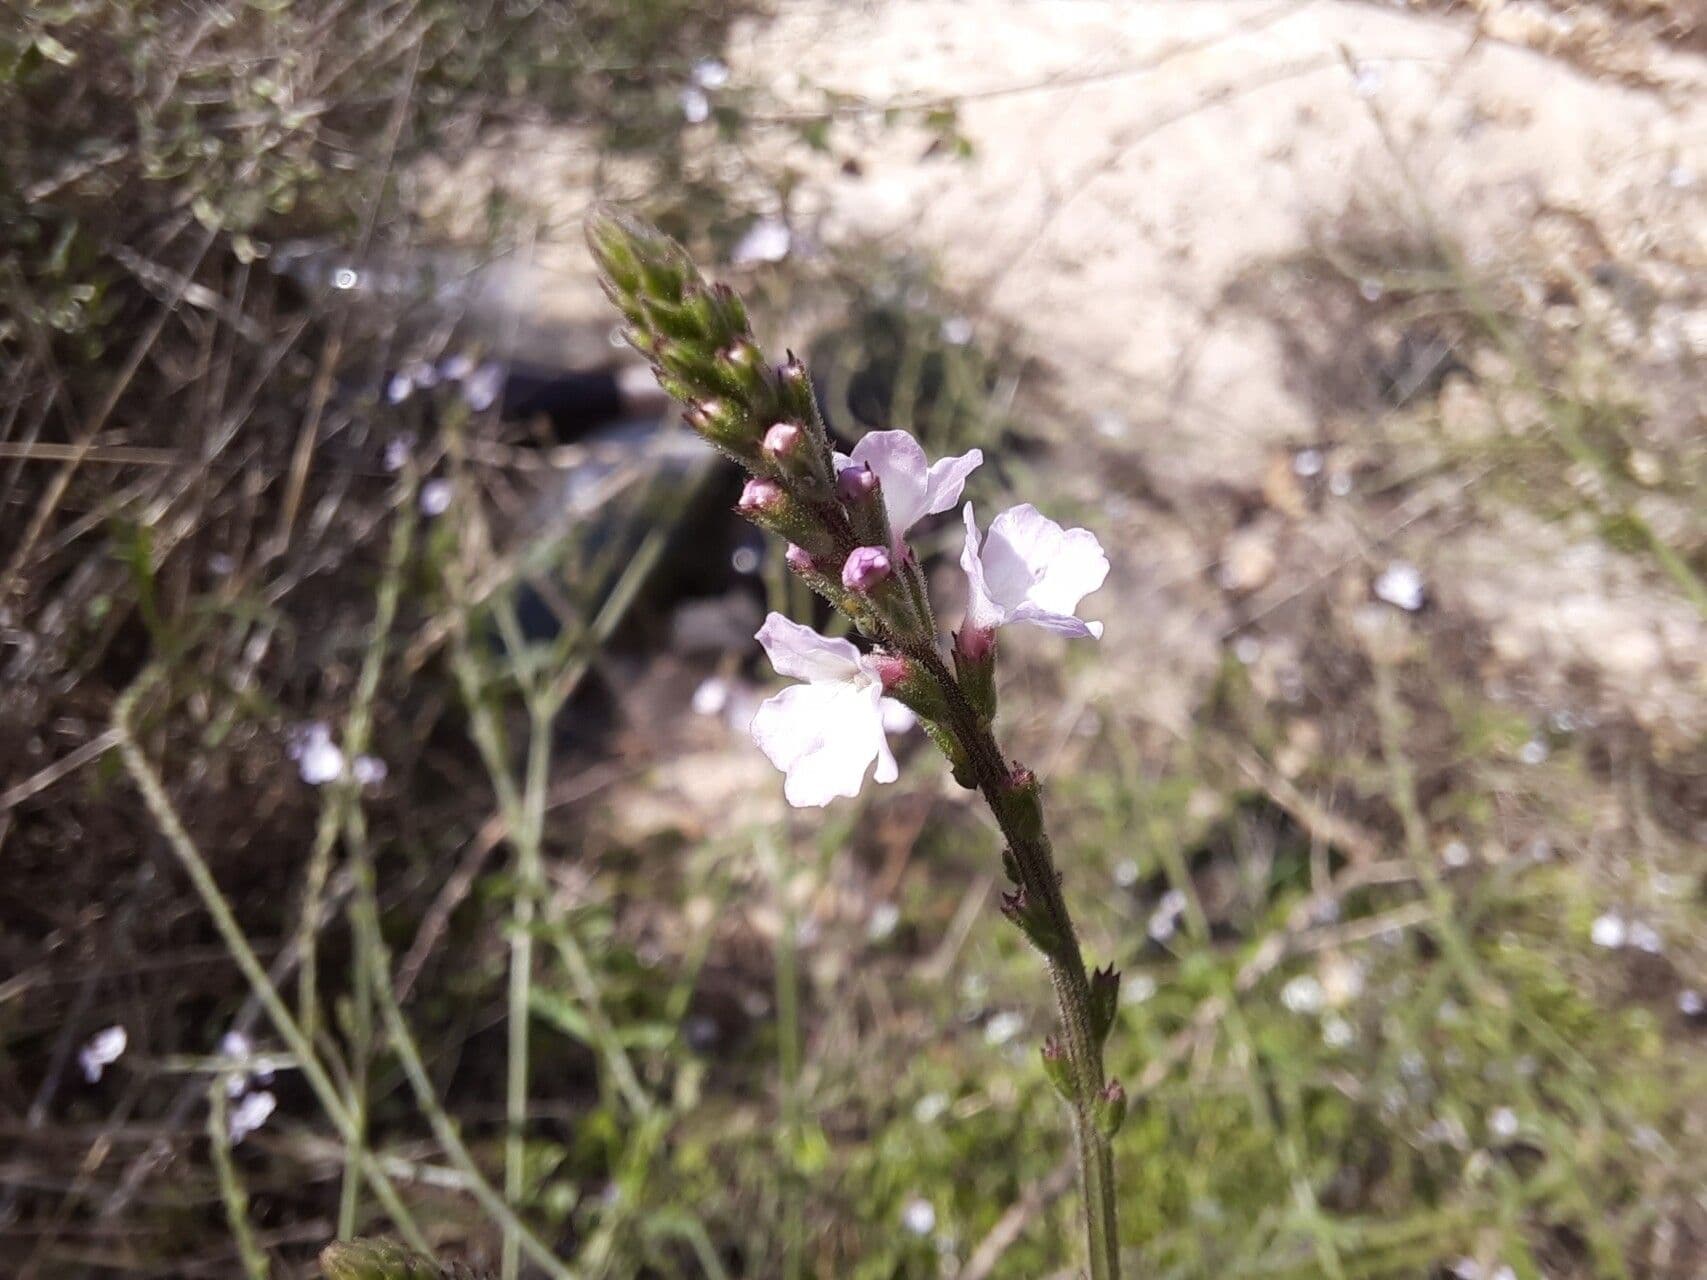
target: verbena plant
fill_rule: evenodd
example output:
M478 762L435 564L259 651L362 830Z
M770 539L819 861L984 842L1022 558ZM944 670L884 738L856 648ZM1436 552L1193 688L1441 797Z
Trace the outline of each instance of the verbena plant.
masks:
M1079 601L1102 585L1109 563L1092 532L1061 527L1027 504L1003 511L981 535L970 502L963 507L969 603L965 620L943 652L925 574L906 537L918 520L956 505L967 477L983 460L979 450L932 463L904 430L867 433L847 455L834 451L806 367L791 354L780 366L767 361L755 341L742 301L726 286L707 284L680 246L654 229L620 214L603 210L587 229L605 291L627 320L626 339L651 361L662 387L684 405L686 423L750 474L737 506L742 515L787 541L787 566L851 621L872 647L866 652L772 612L756 635L779 674L800 681L763 703L751 726L757 745L785 773L784 795L795 806L820 806L857 793L869 773L880 784L898 776L882 725L881 699L895 697L915 713L963 786L981 792L1005 838L1003 912L1043 955L1059 1008L1061 1030L1042 1044L1043 1066L1069 1110L1079 1157L1089 1264L1093 1280L1112 1280L1120 1273L1111 1140L1125 1116L1125 1092L1103 1070L1103 1045L1115 1018L1119 978L1112 968L1088 971L1066 903L1044 823L1040 782L1031 771L1009 761L995 738L997 630L1020 622L1068 636L1099 638L1102 624L1078 618Z
M883 701L896 698L916 715L962 785L982 793L1004 836L1002 910L1043 956L1059 1009L1060 1030L1041 1045L1044 1071L1067 1104L1079 1160L1091 1280L1118 1280L1119 1254L1111 1140L1124 1120L1126 1094L1103 1069L1103 1046L1117 1014L1119 976L1112 967L1088 971L1065 900L1044 823L1040 782L1032 771L1008 761L994 735L999 628L1024 623L1070 637L1101 638L1102 624L1078 617L1079 602L1102 585L1110 566L1096 537L1086 529L1064 529L1028 504L1005 510L981 533L970 502L961 509L967 534L961 562L968 579L967 617L944 650L923 569L906 537L924 516L951 510L983 456L978 449L930 463L918 442L902 430L869 432L845 455L833 449L806 366L791 354L780 366L767 361L754 339L744 305L727 286L707 284L680 245L655 229L616 212L600 211L589 222L588 235L606 293L628 321L625 338L651 362L661 386L684 405L687 425L749 473L737 506L740 514L787 541L786 565L848 619L871 646L866 651L772 612L756 635L778 673L797 682L763 703L751 724L758 748L785 774L784 795L796 807L820 807L857 794L869 775L878 783L894 782L899 769L885 739ZM423 1280L456 1274L391 1244L360 1242L329 1247L321 1261L333 1280Z

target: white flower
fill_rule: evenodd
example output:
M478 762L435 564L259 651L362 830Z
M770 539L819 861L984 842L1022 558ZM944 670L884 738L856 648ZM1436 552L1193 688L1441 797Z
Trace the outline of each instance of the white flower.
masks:
M750 226L732 249L731 260L736 265L779 262L788 256L792 243L792 236L789 226L779 218L761 217Z
M710 113L710 102L704 91L696 86L689 86L679 90L678 99L685 120L690 124L701 124L708 118Z
M361 755L356 757L351 766L351 775L360 784L366 786L377 785L384 782L388 775L388 765L383 759L372 755Z
M836 797L855 797L875 759L875 781L888 784L898 777L898 768L886 742L882 715L883 687L871 661L844 639L829 639L772 611L757 636L778 673L804 682L784 690L762 703L751 724L753 738L772 763L785 772L785 798L796 807L822 807Z
M730 74L728 66L719 59L708 57L696 62L691 70L694 82L703 88L713 90L721 88L729 82Z
M934 1230L936 1223L936 1213L934 1207L929 1201L922 1198L913 1198L902 1209L902 1223L906 1230L915 1236L927 1236Z
M902 736L914 729L918 723L918 717L911 709L896 699L886 697L881 701L880 710L882 725L886 734Z
M254 1048L252 1038L240 1030L232 1029L223 1035L219 1044L219 1052L220 1056L237 1060L246 1060L253 1054Z
M86 1080L91 1084L101 1080L105 1067L118 1060L125 1052L128 1042L128 1033L122 1025L113 1025L95 1034L79 1051L78 1061Z
M314 786L324 785L341 777L345 767L344 754L332 740L329 726L323 722L309 722L293 731L287 752L296 762L303 781Z
M994 519L985 538L980 539L971 502L963 508L967 538L960 562L969 579L968 626L986 631L1011 623L1025 623L1068 636L1101 638L1102 623L1081 621L1075 614L1082 598L1102 587L1110 565L1094 533L1081 528L1066 530L1026 503L1003 512Z
M1591 927L1591 941L1597 946L1609 949L1618 949L1624 946L1628 937L1628 927L1623 918L1613 913L1606 913L1596 918Z
M1378 576L1374 584L1374 592L1380 600L1408 612L1415 612L1421 609L1425 601L1426 590L1421 571L1414 565L1404 561L1394 561Z
M449 481L442 479L432 479L420 487L419 504L422 513L430 517L442 514L448 509L453 495L452 487Z
M276 1109L277 1102L274 1094L269 1091L259 1091L245 1095L228 1116L228 1131L231 1144L241 1143L248 1135L261 1127Z
M921 445L908 433L899 429L867 433L855 446L851 455L836 455L838 472L862 465L870 469L880 483L891 531L893 549L900 553L906 533L925 516L950 510L959 500L967 478L984 460L980 449L930 464Z

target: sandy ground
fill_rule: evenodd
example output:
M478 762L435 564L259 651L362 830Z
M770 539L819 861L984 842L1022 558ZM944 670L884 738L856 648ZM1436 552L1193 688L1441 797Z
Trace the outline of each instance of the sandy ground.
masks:
M1358 226L1449 236L1470 266L1549 261L1545 223L1569 220L1569 250L1586 270L1613 261L1651 282L1666 301L1626 355L1659 378L1686 387L1707 351L1707 62L1614 27L1518 6L1483 5L1482 21L1353 4L982 2L790 7L737 48L742 69L805 110L826 91L880 104L954 98L972 158L921 157L917 136L853 120L859 166L823 164L793 207L823 242L923 242L974 315L1011 331L1049 364L1061 438L1097 444L1062 453L1086 498L1098 498L1109 450L1130 457L1173 515L1102 493L1109 523L1128 547L1122 607L1156 620L1177 663L1201 677L1231 632L1349 574L1359 590L1395 554L1420 563L1430 598L1483 624L1500 662L1526 672L1544 698L1572 699L1567 673L1592 667L1610 706L1682 741L1702 728L1707 629L1699 612L1647 569L1580 528L1512 511L1467 513L1463 475L1413 488L1406 506L1360 503L1357 488L1322 503L1282 473L1300 448L1321 448L1329 472L1390 451L1363 367L1394 334L1370 333L1371 316L1323 316L1309 273L1277 283L1276 266L1309 257ZM1703 423L1686 396L1657 429L1698 433ZM1193 701L1177 684L1153 710L1181 714Z

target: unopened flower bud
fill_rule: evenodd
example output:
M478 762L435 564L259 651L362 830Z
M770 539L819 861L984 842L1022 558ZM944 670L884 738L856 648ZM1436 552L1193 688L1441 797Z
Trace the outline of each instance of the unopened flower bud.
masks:
M1000 806L1008 828L1020 840L1037 841L1043 839L1043 819L1041 799L1041 787L1034 773L1023 766L1016 766L1011 769L997 802Z
M885 649L876 649L870 657L870 668L881 682L885 693L898 701L926 723L939 725L950 720L950 711L941 687L916 661L900 653ZM943 745L952 762L964 754L964 749L956 750L952 734L945 734L939 745Z
M885 548L874 546L857 547L848 557L842 569L842 583L848 590L864 594L891 576L893 566L889 553Z
M809 374L804 364L790 352L787 361L778 367L776 371L784 412L803 421L813 421L815 412L815 398Z
M763 449L766 454L779 461L787 461L798 454L804 440L804 432L796 424L779 422L769 427L763 438Z
M997 695L995 677L996 653L994 629L975 627L969 621L954 637L953 656L958 680L968 700L986 725L993 721L997 710Z
M814 557L804 548L796 544L790 543L787 548L785 555L785 560L788 567L795 572L802 574L816 572L817 566Z
M1125 1118L1127 1107L1127 1099L1123 1088L1118 1080L1110 1079L1098 1093L1093 1107L1097 1124L1105 1137L1111 1138L1118 1132Z
M729 399L708 395L665 373L659 376L659 384L669 395L678 396L685 391L689 406L683 414L685 423L704 439L750 468L757 460L757 434L740 405Z
M773 480L761 478L748 479L744 486L737 504L737 510L742 514L750 517L778 511L786 500L786 491Z
M1048 1035L1040 1049L1046 1076L1063 1099L1071 1103L1076 1100L1077 1088L1073 1077L1071 1062L1059 1040L1053 1035Z
M907 683L912 673L911 664L904 656L886 651L877 651L872 656L872 667L881 682L886 693L892 693Z
M974 662L983 662L991 655L995 645L995 632L993 628L976 627L968 623L954 637L956 655Z
M843 502L852 505L868 500L881 487L878 478L871 468L862 464L845 468L837 477L837 493Z

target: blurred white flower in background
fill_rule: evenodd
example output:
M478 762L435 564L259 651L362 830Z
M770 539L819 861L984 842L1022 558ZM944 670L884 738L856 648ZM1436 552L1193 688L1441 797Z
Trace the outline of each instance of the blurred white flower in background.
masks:
M302 780L312 786L319 786L334 781L344 773L345 761L343 753L331 739L331 730L325 722L316 721L299 726L293 731L287 747L287 754L296 762Z
M128 1033L123 1025L113 1025L98 1032L87 1041L78 1053L78 1063L87 1082L94 1083L100 1080L106 1067L117 1061L124 1053L128 1044Z
M1405 561L1394 561L1375 579L1374 590L1377 598L1388 604L1409 612L1414 612L1422 608L1425 598L1425 587L1421 571L1414 565Z
M792 245L792 234L787 224L780 219L765 217L754 222L736 243L731 254L731 261L737 265L778 262L786 258Z
M263 1125L276 1109L277 1103L275 1095L269 1091L263 1090L246 1094L231 1111L228 1118L228 1135L232 1144L237 1144Z
M927 1236L934 1230L936 1223L936 1214L933 1204L922 1198L916 1197L907 1202L902 1211L902 1224L908 1232L917 1236Z
M421 512L430 517L439 515L449 508L452 496L452 487L449 481L442 479L433 479L423 485L420 492L419 503Z
M701 59L693 65L692 76L694 82L703 89L714 90L722 87L727 84L730 77L729 67L719 59L709 57Z

